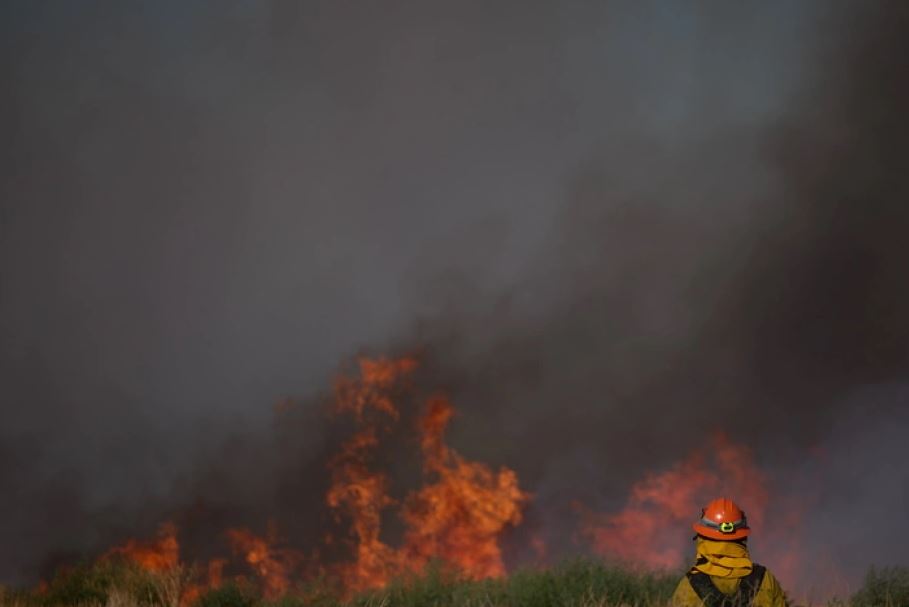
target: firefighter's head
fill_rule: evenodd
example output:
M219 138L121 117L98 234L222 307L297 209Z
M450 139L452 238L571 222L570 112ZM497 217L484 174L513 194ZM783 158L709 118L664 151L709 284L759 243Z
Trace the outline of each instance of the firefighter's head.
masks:
M700 520L693 524L694 531L699 535L714 540L737 541L743 541L750 533L745 514L733 501L727 498L719 498L710 502L702 511Z

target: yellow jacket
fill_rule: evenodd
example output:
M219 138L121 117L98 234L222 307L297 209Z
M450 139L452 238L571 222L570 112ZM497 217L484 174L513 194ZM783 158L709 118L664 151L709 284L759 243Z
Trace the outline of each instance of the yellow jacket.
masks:
M689 575L697 576L706 575L716 589L725 595L728 602L734 600L742 582L756 567L749 557L745 545L737 542L723 542L697 538L697 560ZM769 571L765 570L760 584L754 596L752 607L786 607L787 603L784 592L776 579ZM687 576L679 582L671 600L671 606L676 607L708 607L698 594Z

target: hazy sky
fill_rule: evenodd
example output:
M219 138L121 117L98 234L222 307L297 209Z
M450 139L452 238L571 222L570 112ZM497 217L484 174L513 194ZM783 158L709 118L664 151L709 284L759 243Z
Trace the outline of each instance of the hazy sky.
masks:
M130 526L140 527L188 501L186 486L212 497L203 470L220 467L225 440L266 441L274 402L288 394L306 400L324 392L337 365L358 352L428 347L434 362L432 380L450 388L464 412L452 440L476 457L515 467L545 511L548 496L576 492L603 505L616 504L635 475L683 455L705 427L723 426L785 480L799 477L805 449L822 444L844 454L816 475L832 501L813 531L820 539L859 515L891 517L909 508L909 471L880 465L909 456L905 446L909 329L904 263L907 258L907 9L901 2L457 2L122 2L6 1L0 8L0 133L0 396L4 413L0 427L0 537L0 581L26 580L53 555L95 549ZM845 563L863 570L876 529L835 535ZM277 486L295 467L256 479L251 462L233 467L225 496L256 482ZM300 448L316 457L324 438L314 423L299 433ZM898 516L886 539L909 539L909 526ZM895 545L876 553L889 562L906 558ZM629 453L639 465L603 474Z

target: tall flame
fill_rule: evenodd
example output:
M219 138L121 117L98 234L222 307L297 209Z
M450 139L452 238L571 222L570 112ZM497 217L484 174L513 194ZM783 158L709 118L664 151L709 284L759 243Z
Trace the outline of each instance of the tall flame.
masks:
M499 541L505 527L519 524L528 495L519 489L516 473L506 468L494 472L484 464L466 460L444 443L443 434L453 414L453 406L439 395L428 400L426 413L419 426L424 473L429 483L405 497L400 515L406 526L403 545L397 549L380 540L383 510L399 503L388 495L386 476L369 468L371 455L379 443L379 435L384 424L398 420L399 411L391 395L400 388L416 365L411 359L395 360L360 360L360 380L341 378L336 385L336 411L353 413L359 429L331 462L333 483L327 495L327 505L351 520L350 535L355 544L354 563L344 571L346 585L353 590L383 586L394 576L421 570L431 559L436 558L468 577L479 578L502 575L505 571Z
M383 422L396 421L400 415L388 392L417 366L412 359L388 360L360 359L360 380L341 376L336 382L334 410L339 413L352 412L358 427L357 432L341 446L340 452L328 463L332 473L332 484L326 496L327 505L335 511L337 520L345 517L350 520L350 536L355 546L354 563L342 568L341 575L347 589L354 590L381 586L400 571L400 559L398 553L380 539L383 510L395 503L387 494L387 477L369 468L372 453L379 443L378 433Z
M443 438L444 432L454 413L452 405L444 397L438 396L429 401L427 412L421 423L422 438L421 442L425 475L436 480L410 496L402 515L408 527L405 552L412 564L422 565L432 558L437 558L456 567L462 574L472 578L496 577L506 573L498 540L506 526L516 526L522 521L522 509L530 496L519 488L516 474L506 467L494 472L482 463L468 461L446 445Z
M413 359L362 359L356 376L340 376L335 383L333 412L352 415L355 430L329 462L331 484L324 499L337 521L349 524L347 542L351 549L351 562L334 568L347 592L383 586L396 576L421 571L431 559L438 559L471 579L505 574L499 539L505 528L521 523L523 507L530 497L519 488L516 473L504 467L495 472L484 464L467 460L444 443L444 432L455 411L447 399L437 395L426 402L426 410L418 426L425 484L398 500L390 496L387 474L375 469L375 453L400 416L401 400L414 401L410 378L418 363ZM262 538L245 529L236 528L225 532L231 547L261 582L266 599L273 600L287 593L292 575L300 575L301 553L275 547L274 532ZM166 571L180 566L176 526L168 522L161 527L157 540L150 542L131 541L109 552L123 554L149 571ZM183 596L195 598L206 589L220 586L227 558L209 561L208 582L190 585ZM394 506L405 526L399 546L387 543L382 537L383 514Z

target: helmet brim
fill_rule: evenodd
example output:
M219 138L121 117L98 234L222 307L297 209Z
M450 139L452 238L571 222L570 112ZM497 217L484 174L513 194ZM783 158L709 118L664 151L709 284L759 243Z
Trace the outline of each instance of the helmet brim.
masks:
M695 532L700 535L711 539L723 541L732 541L742 539L749 536L751 530L746 527L742 527L730 533L724 533L718 529L712 528L699 523L694 523L692 526Z

